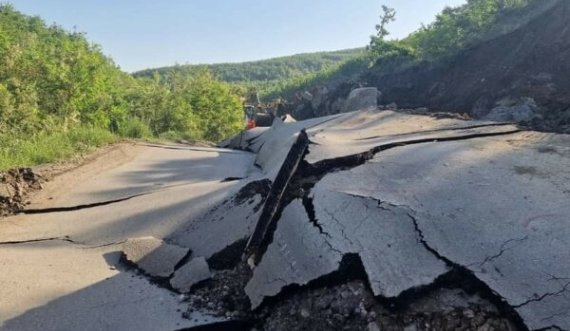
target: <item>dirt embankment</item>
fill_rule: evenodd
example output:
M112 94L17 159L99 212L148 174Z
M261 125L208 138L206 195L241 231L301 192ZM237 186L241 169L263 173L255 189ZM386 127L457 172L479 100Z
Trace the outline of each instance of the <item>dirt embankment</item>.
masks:
M24 208L26 202L26 198L31 191L36 191L42 188L42 178L30 168L20 168L2 172L0 172L0 218L20 211Z
M376 86L382 94L381 104L395 103L401 108L415 108L426 107L431 110L467 114L475 118L484 118L494 120L510 120L523 123L537 130L564 132L570 133L570 46L570 0L545 0L527 8L523 14L505 18L485 40L453 57L431 63L421 63L405 69L389 73L373 68L356 82L346 82L328 92L325 100L317 108L308 104L298 108L297 117L304 118L340 112L334 106L337 101L345 99L353 88L361 86Z
M570 132L570 52L570 1L559 1L556 5L527 24L512 32L481 44L465 51L453 59L441 63L429 65L419 65L398 73L383 75L371 73L366 78L370 84L376 86L382 91L384 103L395 102L404 107L426 107L446 111L465 112L477 117L487 116L493 109L508 100L515 102L524 98L532 98L538 107L538 116L531 123L536 129Z

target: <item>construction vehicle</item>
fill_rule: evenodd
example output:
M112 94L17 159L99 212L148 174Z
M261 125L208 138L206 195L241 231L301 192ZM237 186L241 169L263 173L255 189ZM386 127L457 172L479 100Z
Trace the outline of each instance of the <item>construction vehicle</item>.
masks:
M273 108L269 105L267 105L260 103L259 96L256 90L252 89L248 91L247 96L245 100L244 109L244 117L246 129L252 129L256 127L268 127L272 125L275 115L271 108Z
M246 129L251 129L257 127L267 127L271 126L275 117L273 113L269 109L262 107L246 104L244 107L244 112L246 127Z

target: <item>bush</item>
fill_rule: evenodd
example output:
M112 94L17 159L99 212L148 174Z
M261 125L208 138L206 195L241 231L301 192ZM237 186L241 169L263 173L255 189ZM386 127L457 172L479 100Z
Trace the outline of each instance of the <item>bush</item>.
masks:
M78 154L89 152L94 148L103 146L116 141L116 137L108 131L103 129L90 127L77 127L65 131L50 133L44 132L33 135L26 135L6 134L0 135L0 170L4 170L17 167L30 166L66 159Z
M26 16L18 12L10 5L0 5L0 139L1 167L31 165L60 159L113 139L113 134L123 137L136 138L156 137L165 132L174 132L197 139L220 140L234 133L242 127L242 107L237 90L224 83L217 81L207 69L196 69L184 74L171 74L166 77L135 78L121 70L81 33L69 33L57 26L47 26L40 18Z
M122 123L118 129L117 133L122 137L129 138L134 138L138 139L149 138L153 137L152 131L146 123L137 118L131 118L126 121Z

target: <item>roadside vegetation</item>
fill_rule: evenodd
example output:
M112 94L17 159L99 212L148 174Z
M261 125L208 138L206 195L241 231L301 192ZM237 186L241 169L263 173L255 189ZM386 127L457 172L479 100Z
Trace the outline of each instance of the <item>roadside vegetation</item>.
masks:
M194 139L217 141L233 134L242 127L242 107L239 92L227 83L219 81L205 67L195 68L191 71L170 71L160 76L136 78L120 70L111 59L102 54L98 46L90 43L82 33L66 31L57 25L48 26L41 18L23 15L10 5L0 5L0 170L15 167L33 165L62 159L123 137L132 138L153 138L160 137Z

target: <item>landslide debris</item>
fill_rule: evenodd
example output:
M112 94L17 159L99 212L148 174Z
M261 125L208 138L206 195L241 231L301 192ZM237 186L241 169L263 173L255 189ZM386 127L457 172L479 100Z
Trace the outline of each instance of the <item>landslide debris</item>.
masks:
M465 114L473 118L506 121L515 121L540 131L570 133L570 62L566 59L570 58L570 2L566 0L539 0L530 5L516 16L508 18L503 23L508 27L503 31L498 31L479 43L452 56L430 62L426 61L392 70L387 70L384 64L372 68L355 80L340 83L333 81L325 83L328 87L317 86L310 92L319 96L319 103L293 100L294 118L303 119L339 113L347 110L343 107L352 92L363 86L377 88L382 95L381 100L384 105L396 104L403 108L428 107L432 112L441 111Z
M213 270L211 278L195 287L188 295L186 301L190 304L185 316L190 316L194 310L211 312L214 316L230 318L249 319L253 315L250 309L250 302L244 290L245 286L251 277L251 269L244 263L239 263L235 268L223 270Z
M319 331L332 330L361 331L454 331L458 330L497 331L518 330L508 319L501 317L495 306L475 295L471 295L459 289L438 289L417 300L407 308L399 311L391 311L376 300L363 281L352 281L345 284L310 290L301 291L271 307L267 307L262 310L259 317L262 321L257 329L266 331L311 330Z
M405 307L396 309L390 304L376 299L365 281L356 279L300 288L291 288L258 310L249 311L249 302L242 289L249 277L250 273L248 266L244 264L236 269L216 272L213 278L193 290L186 300L191 306L183 315L189 318L194 311L211 311L217 316L235 320L252 322L252 326L242 330L259 331L279 331L304 330L326 331L331 330L364 331L454 331L459 330L472 331L515 331L520 330L491 303L475 293L470 293L458 288L438 288L417 296Z
M19 168L17 169L0 172L0 218L22 211L26 204L26 197L32 192L42 189L43 177L36 173L30 168Z

